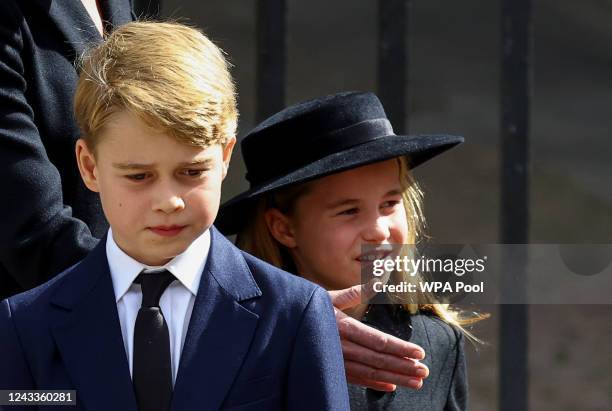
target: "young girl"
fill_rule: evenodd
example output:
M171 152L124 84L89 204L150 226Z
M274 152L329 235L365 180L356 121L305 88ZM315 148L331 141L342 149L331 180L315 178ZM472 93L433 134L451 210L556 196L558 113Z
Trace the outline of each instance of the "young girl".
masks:
M264 121L243 139L242 148L251 189L223 205L216 224L226 234L237 234L237 245L256 256L288 271L296 273L330 290L344 289L361 283L361 269L365 258L363 246L382 247L394 244L418 244L423 228L422 193L408 171L464 140L460 137L443 135L410 137L395 135L378 99L372 93L341 93L292 106ZM419 391L401 387L393 392L381 392L353 385L349 386L352 410L368 409L462 410L467 408L467 382L463 344L464 325L479 318L465 319L445 305L428 303L428 296L420 295L417 302L400 304L364 304L352 310L349 314L378 329L422 346L428 355L424 361L431 373Z

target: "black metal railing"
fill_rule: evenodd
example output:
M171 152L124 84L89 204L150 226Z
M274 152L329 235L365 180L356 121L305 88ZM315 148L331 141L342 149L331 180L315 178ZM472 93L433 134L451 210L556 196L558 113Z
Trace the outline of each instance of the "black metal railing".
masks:
M410 0L380 0L378 6L377 79L378 95L392 124L396 133L407 133L409 129L408 118L408 69L409 59L407 43L408 39L407 27L409 23L409 12Z
M257 2L256 11L257 62L256 71L256 120L260 121L273 114L283 108L285 104L286 64L286 0L265 0Z
M500 243L528 244L529 214L529 179L528 160L531 52L532 47L531 20L532 0L502 0L501 29L501 72L500 87L501 109L501 173ZM378 0L377 80L378 92L396 132L408 133L408 71L409 67L408 40L409 15L411 0ZM256 117L258 121L282 108L285 104L286 85L287 9L286 0L258 0L256 11L257 60L256 93L257 102ZM528 407L528 307L524 305L502 305L500 309L499 406L500 411L526 411ZM512 286L502 287L503 292L514 293L511 301L526 292L526 254L513 261ZM157 16L161 7L159 0L133 0L137 15Z
M528 159L529 117L531 86L530 78L531 62L531 0L502 0L501 17L501 79L500 83L501 111L501 180L500 235L501 243L510 244L527 244L529 240L529 178ZM500 306L499 371L499 411L522 411L528 409L528 306L524 304L506 305ZM527 285L526 267L527 261L526 249L524 247L517 255L507 256L507 260L513 258L512 263L504 264L504 272L501 285L502 299L508 301L526 301Z

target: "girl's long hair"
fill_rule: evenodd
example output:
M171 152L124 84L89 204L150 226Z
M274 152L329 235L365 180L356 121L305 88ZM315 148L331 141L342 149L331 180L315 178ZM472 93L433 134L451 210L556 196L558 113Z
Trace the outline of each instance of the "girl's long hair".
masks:
M310 182L306 182L277 190L259 199L251 217L246 225L236 238L236 243L238 247L263 260L292 273L297 273L295 264L287 249L275 239L269 230L265 218L265 211L270 208L275 208L290 217L294 211L297 200L310 189ZM409 228L407 244L415 245L426 237L425 232L426 225L423 210L423 192L410 173L406 157L398 157L399 169L399 176L402 189L402 199ZM394 296L402 301L401 306L412 314L423 313L430 313L434 315L463 332L473 342L482 342L464 327L486 318L489 314L466 313L452 307L448 304L442 304L435 302L435 298L428 293L419 291L415 295L415 301L407 301L404 297ZM412 276L407 272L399 273L403 282L417 283L423 278L418 273ZM402 247L400 253L408 256L416 247ZM409 258L416 258L413 254Z

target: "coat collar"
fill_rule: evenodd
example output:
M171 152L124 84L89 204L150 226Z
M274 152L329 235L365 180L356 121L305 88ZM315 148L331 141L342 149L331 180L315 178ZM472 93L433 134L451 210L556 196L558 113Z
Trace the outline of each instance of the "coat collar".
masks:
M193 410L193 404L205 404L207 409L219 409L229 391L247 353L258 323L258 315L243 306L242 302L262 295L240 251L219 233L215 228L211 226L211 244L209 257L202 274L181 357L172 404L172 411ZM105 238L90 254L63 279L51 301L55 308L52 323L53 334L67 369L79 393L79 400L87 408L137 410L133 392L105 250Z

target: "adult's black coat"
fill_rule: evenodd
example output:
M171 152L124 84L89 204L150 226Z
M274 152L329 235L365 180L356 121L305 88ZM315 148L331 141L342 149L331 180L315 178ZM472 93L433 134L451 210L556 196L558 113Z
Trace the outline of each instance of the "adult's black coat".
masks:
M80 179L75 159L74 146L79 134L72 112L72 101L78 76L74 64L76 57L92 44L101 41L101 37L80 0L0 0L0 274L0 298L34 287L81 259L105 233L107 226L97 195L88 191ZM106 31L133 19L130 0L100 0Z

